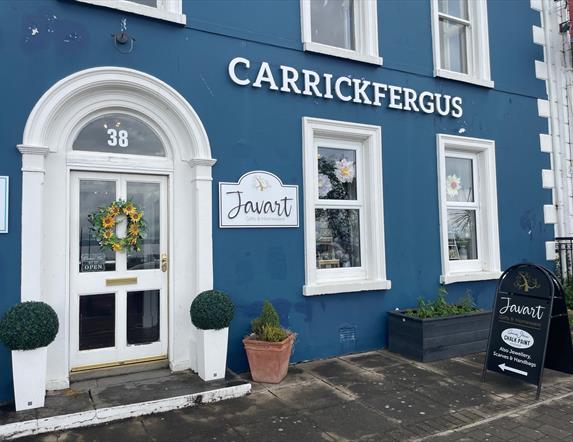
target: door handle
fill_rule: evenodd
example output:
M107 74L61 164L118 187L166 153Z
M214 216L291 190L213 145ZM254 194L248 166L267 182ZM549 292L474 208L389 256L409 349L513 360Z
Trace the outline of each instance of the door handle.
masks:
M164 253L161 255L160 264L162 272L167 272L168 268L168 257L166 253Z

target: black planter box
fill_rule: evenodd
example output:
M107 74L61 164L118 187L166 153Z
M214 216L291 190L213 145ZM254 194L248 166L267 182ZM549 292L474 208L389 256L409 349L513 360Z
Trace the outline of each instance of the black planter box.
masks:
M423 319L407 315L399 311L393 311L389 313L388 323L389 351L394 352L421 362L428 362L485 351L489 332L491 317L491 311L483 311L455 316Z

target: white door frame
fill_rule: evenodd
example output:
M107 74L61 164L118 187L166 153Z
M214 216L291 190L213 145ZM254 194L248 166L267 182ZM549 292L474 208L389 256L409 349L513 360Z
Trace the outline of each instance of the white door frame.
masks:
M70 264L70 357L72 370L81 367L90 366L161 357L168 355L168 313L169 301L168 266L165 272L159 267L151 269L126 270L127 253L116 253L115 269L113 271L79 272L78 264L80 260L79 232L80 210L80 181L85 180L101 180L115 183L116 199L127 199L127 182L140 182L159 184L160 212L160 254L169 253L168 220L172 218L168 208L172 207L167 190L168 177L162 175L120 174L105 172L72 171L71 175ZM79 351L80 333L79 300L82 296L96 295L104 293L113 293L115 304L115 346ZM159 325L159 339L154 342L136 345L128 345L126 329L127 321L127 293L142 290L160 290ZM126 285L109 286L105 281L119 277L135 277L137 282Z
M130 69L115 67L99 67L77 72L56 83L38 101L27 120L22 143L17 146L22 155L22 233L21 300L41 300L48 303L56 310L60 323L60 332L48 349L47 389L60 389L69 387L70 354L69 305L69 189L70 170L90 170L169 175L169 191L175 212L170 221L170 254L169 361L172 370L196 369L194 346L196 331L189 318L189 306L198 292L213 288L212 239L212 168L214 164L206 132L198 116L188 102L170 86L155 77ZM87 121L107 112L123 112L135 115L153 127L162 141L168 153L168 158L144 160L146 157L71 151L71 146L76 134ZM177 248L172 246L177 237Z

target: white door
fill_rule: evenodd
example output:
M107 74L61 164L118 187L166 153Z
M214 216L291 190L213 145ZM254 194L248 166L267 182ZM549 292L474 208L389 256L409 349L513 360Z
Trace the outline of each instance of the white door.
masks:
M81 367L109 365L166 356L168 345L168 292L167 229L168 223L167 178L162 176L81 172L72 172L71 178L70 305L70 353L72 370ZM143 218L147 226L147 233L141 244L141 252L116 252L101 249L91 231L88 215L118 199L130 200L144 212ZM125 234L125 220L116 225L116 234L121 237Z

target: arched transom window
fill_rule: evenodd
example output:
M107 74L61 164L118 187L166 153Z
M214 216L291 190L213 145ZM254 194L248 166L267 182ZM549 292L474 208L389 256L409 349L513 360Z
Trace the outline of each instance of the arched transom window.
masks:
M162 142L152 128L138 118L129 115L117 113L111 113L99 117L87 124L79 133L73 144L73 150L95 152L165 157L166 153Z

